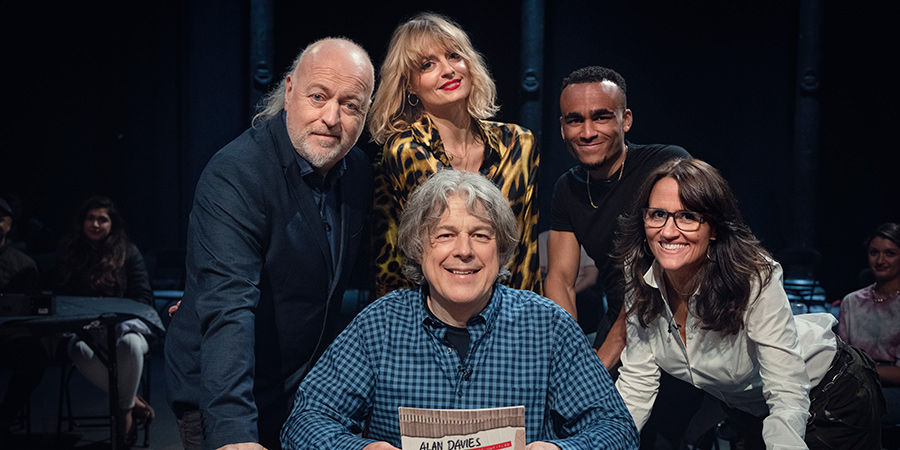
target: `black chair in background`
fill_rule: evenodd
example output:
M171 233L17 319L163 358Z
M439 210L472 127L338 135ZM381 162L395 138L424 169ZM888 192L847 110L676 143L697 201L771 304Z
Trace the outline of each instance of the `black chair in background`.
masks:
M71 387L72 378L78 371L74 364L65 354L65 344L61 345L63 354L62 358L66 358L66 363L61 365L60 378L60 386L58 402L57 435L61 435L63 431L63 422L67 423L66 432L72 432L80 428L99 428L111 426L110 417L104 401L104 414L88 414L78 415L73 407ZM152 350L144 356L144 366L138 391L148 404L151 402L151 371ZM143 432L143 447L149 447L149 422L138 425L138 430Z
M828 311L826 294L818 279L818 273L821 262L821 254L813 249L796 248L784 250L778 254L778 259L782 266L784 275L783 286L791 302L795 313Z

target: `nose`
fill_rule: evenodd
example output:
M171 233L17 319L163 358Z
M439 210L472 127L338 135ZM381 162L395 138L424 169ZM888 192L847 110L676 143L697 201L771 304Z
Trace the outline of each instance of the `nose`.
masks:
M676 226L674 217L670 215L666 218L666 221L663 226L661 231L664 237L676 237L680 234L680 230Z
M461 234L455 239L454 251L454 255L459 257L464 258L472 254L472 248L470 242L470 237L466 234Z
M451 78L455 75L455 71L449 61L442 57L439 62L441 71L442 77L447 78Z
M340 123L340 104L336 100L332 100L327 103L323 108L322 113L322 119L327 127L331 128Z
M585 142L589 142L593 140L598 134L592 125L591 121L585 120L581 125L578 134L579 139Z

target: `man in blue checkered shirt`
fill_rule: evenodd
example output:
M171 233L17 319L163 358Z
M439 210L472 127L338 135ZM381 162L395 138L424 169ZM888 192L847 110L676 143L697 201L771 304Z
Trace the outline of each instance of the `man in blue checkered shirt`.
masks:
M608 374L572 317L555 303L532 292L511 289L496 282L510 273L504 266L513 255L518 234L515 219L508 202L491 182L479 174L441 170L413 192L404 210L399 227L399 242L407 258L406 275L421 285L419 289L394 291L363 310L330 347L299 386L292 413L282 429L282 446L286 449L397 449L400 443L398 407L445 409L474 409L525 405L527 449L622 449L638 447L638 435L633 421Z

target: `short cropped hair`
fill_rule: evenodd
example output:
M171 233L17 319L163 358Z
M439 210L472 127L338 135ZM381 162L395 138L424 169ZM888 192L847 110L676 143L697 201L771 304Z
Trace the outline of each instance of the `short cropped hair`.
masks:
M627 108L626 89L626 81L619 73L612 69L600 66L588 66L576 70L570 73L562 82L561 91L570 85L575 84L592 83L596 82L609 81L615 84L621 90L623 101L623 106Z
M424 276L421 266L417 262L422 256L431 234L448 208L450 199L455 197L464 200L469 213L489 223L494 229L500 265L498 280L504 280L509 277L510 271L505 266L511 259L518 243L518 230L516 220L508 201L497 187L488 179L477 173L463 172L452 169L444 169L433 174L421 185L413 191L401 215L398 233L399 247L405 258L402 271L409 279L417 284L425 284Z
M482 55L475 50L468 36L459 25L447 17L433 13L420 13L397 27L393 33L385 58L380 70L380 80L369 117L369 130L375 143L383 144L390 136L407 130L410 125L420 120L424 111L419 101L413 106L407 100L408 90L413 74L421 65L423 56L435 46L458 53L467 64L472 85L472 89L467 100L468 114L475 119L488 119L498 112L496 87Z

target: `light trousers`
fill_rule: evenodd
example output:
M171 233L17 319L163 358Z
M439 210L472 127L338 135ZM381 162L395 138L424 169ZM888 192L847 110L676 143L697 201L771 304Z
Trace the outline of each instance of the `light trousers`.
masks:
M143 369L144 355L148 353L149 346L144 336L138 333L126 333L117 340L116 350L118 377L119 408L125 410L132 409ZM109 391L109 384L108 369L87 344L75 336L70 340L68 348L68 355L82 375L92 383L105 391Z

